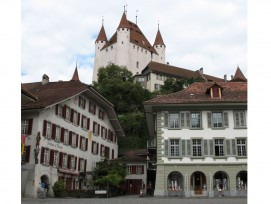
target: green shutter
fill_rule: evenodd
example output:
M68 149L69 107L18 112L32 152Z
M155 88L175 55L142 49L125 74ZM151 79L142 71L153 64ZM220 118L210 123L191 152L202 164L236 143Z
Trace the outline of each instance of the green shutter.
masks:
M168 150L169 142L170 141L166 140L164 142L164 153L165 157L168 157Z
M185 156L186 155L185 150L186 149L185 146L185 140L182 140L182 156Z
M210 152L210 156L213 156L213 140L210 140L209 143Z
M190 128L190 113L186 113L186 124L187 128Z
M227 149L226 155L229 156L231 155L231 151L230 140L226 140L226 151Z
M208 153L208 140L204 140L204 155L206 155L207 157Z
M228 113L226 112L222 113L224 114L224 127L228 127L229 126L228 123Z
M235 157L236 153L236 140L234 139L232 139L232 155L234 155Z
M164 127L167 127L168 129L168 112L164 112Z
M181 123L181 127L182 129L185 125L185 115L182 111L181 116L181 120L180 118Z
M240 127L240 124L239 113L237 112L234 113L235 119L235 127Z
M187 156L191 156L191 151L190 140L187 140Z
M182 155L182 142L180 138L179 140L179 157L183 156Z
M211 128L212 127L211 122L211 113L209 113L211 112L207 113L208 123L208 128Z

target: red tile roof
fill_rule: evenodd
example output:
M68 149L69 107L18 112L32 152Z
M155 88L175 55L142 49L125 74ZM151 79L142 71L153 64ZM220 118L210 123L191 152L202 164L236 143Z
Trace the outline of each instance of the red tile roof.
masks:
M103 24L101 28L101 29L97 38L95 42L96 43L98 41L107 41L107 39L105 31Z
M156 37L154 44L154 46L157 45L164 45L165 46L164 42L159 29L158 29Z
M213 103L247 103L247 82L196 82L187 88L181 91L170 94L160 96L156 98L144 102L145 105L151 104L155 105L156 104L190 104ZM217 97L211 98L210 94L206 91L215 83L223 89L221 98Z
M246 82L247 80L245 76L243 74L239 67L238 66L236 72L234 76L231 80L232 81L242 81Z
M118 158L114 160L127 161L146 161L147 157L148 153L149 154L147 149L139 149L135 150L131 150L123 153L123 156L118 157L120 158Z
M209 81L224 81L223 79L208 75L205 74L201 75L199 71L193 71L186 69L173 66L161 63L151 61L147 66L142 72L142 74L146 74L150 72L150 71L154 73L164 74L168 76L179 78L196 78L201 77Z

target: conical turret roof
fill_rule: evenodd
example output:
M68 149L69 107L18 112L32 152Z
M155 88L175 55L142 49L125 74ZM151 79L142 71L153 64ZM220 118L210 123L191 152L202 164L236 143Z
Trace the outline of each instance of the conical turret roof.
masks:
M124 12L121 19L120 23L118 27L118 29L121 28L130 28L128 20L127 20L125 12Z
M163 43L163 38L162 37L159 29L158 29L156 37L154 44L155 45L164 45L165 47L164 41Z
M107 39L105 31L103 24L100 30L99 34L95 42L100 41L106 41L107 43Z
M80 81L79 78L77 67L78 66L76 66L73 76L71 80L72 81Z
M245 76L243 74L239 67L240 66L238 66L234 76L231 80L232 81L237 81L246 82L247 80Z

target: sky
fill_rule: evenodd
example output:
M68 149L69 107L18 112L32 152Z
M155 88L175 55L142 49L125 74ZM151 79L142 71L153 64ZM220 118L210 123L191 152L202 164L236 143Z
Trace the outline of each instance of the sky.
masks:
M70 80L77 65L80 80L88 85L92 83L93 66L95 53L95 41L100 30L103 18L106 34L108 39L113 35L119 24L125 5L127 10L127 19L136 23L136 14L138 26L152 45L154 42L158 27L158 23L166 48L166 61L171 65L192 70L197 70L203 67L205 74L223 78L226 73L228 80L234 75L238 65L247 78L247 4L245 0L172 0L168 1L162 0L84 0L22 0L21 5L21 82L24 83L41 81L43 74L47 74L51 81Z

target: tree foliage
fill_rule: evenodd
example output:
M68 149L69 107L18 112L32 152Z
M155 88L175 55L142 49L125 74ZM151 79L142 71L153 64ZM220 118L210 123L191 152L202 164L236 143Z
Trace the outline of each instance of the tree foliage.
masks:
M119 187L122 181L124 181L124 179L126 175L126 165L124 164L119 163L115 162L110 162L110 163L106 160L102 160L104 161L97 162L96 167L94 171L94 184L95 186L104 187L110 186L113 187Z
M56 181L53 186L53 190L55 197L61 198L65 196L66 191L65 184L63 180L58 180L60 181Z
M98 82L94 82L93 86L108 100L114 105L117 113L120 114L131 112L141 109L141 104L146 100L150 99L151 95L149 91L140 86L140 84L133 82L132 73L125 68L112 64L105 67L100 68L98 72Z

